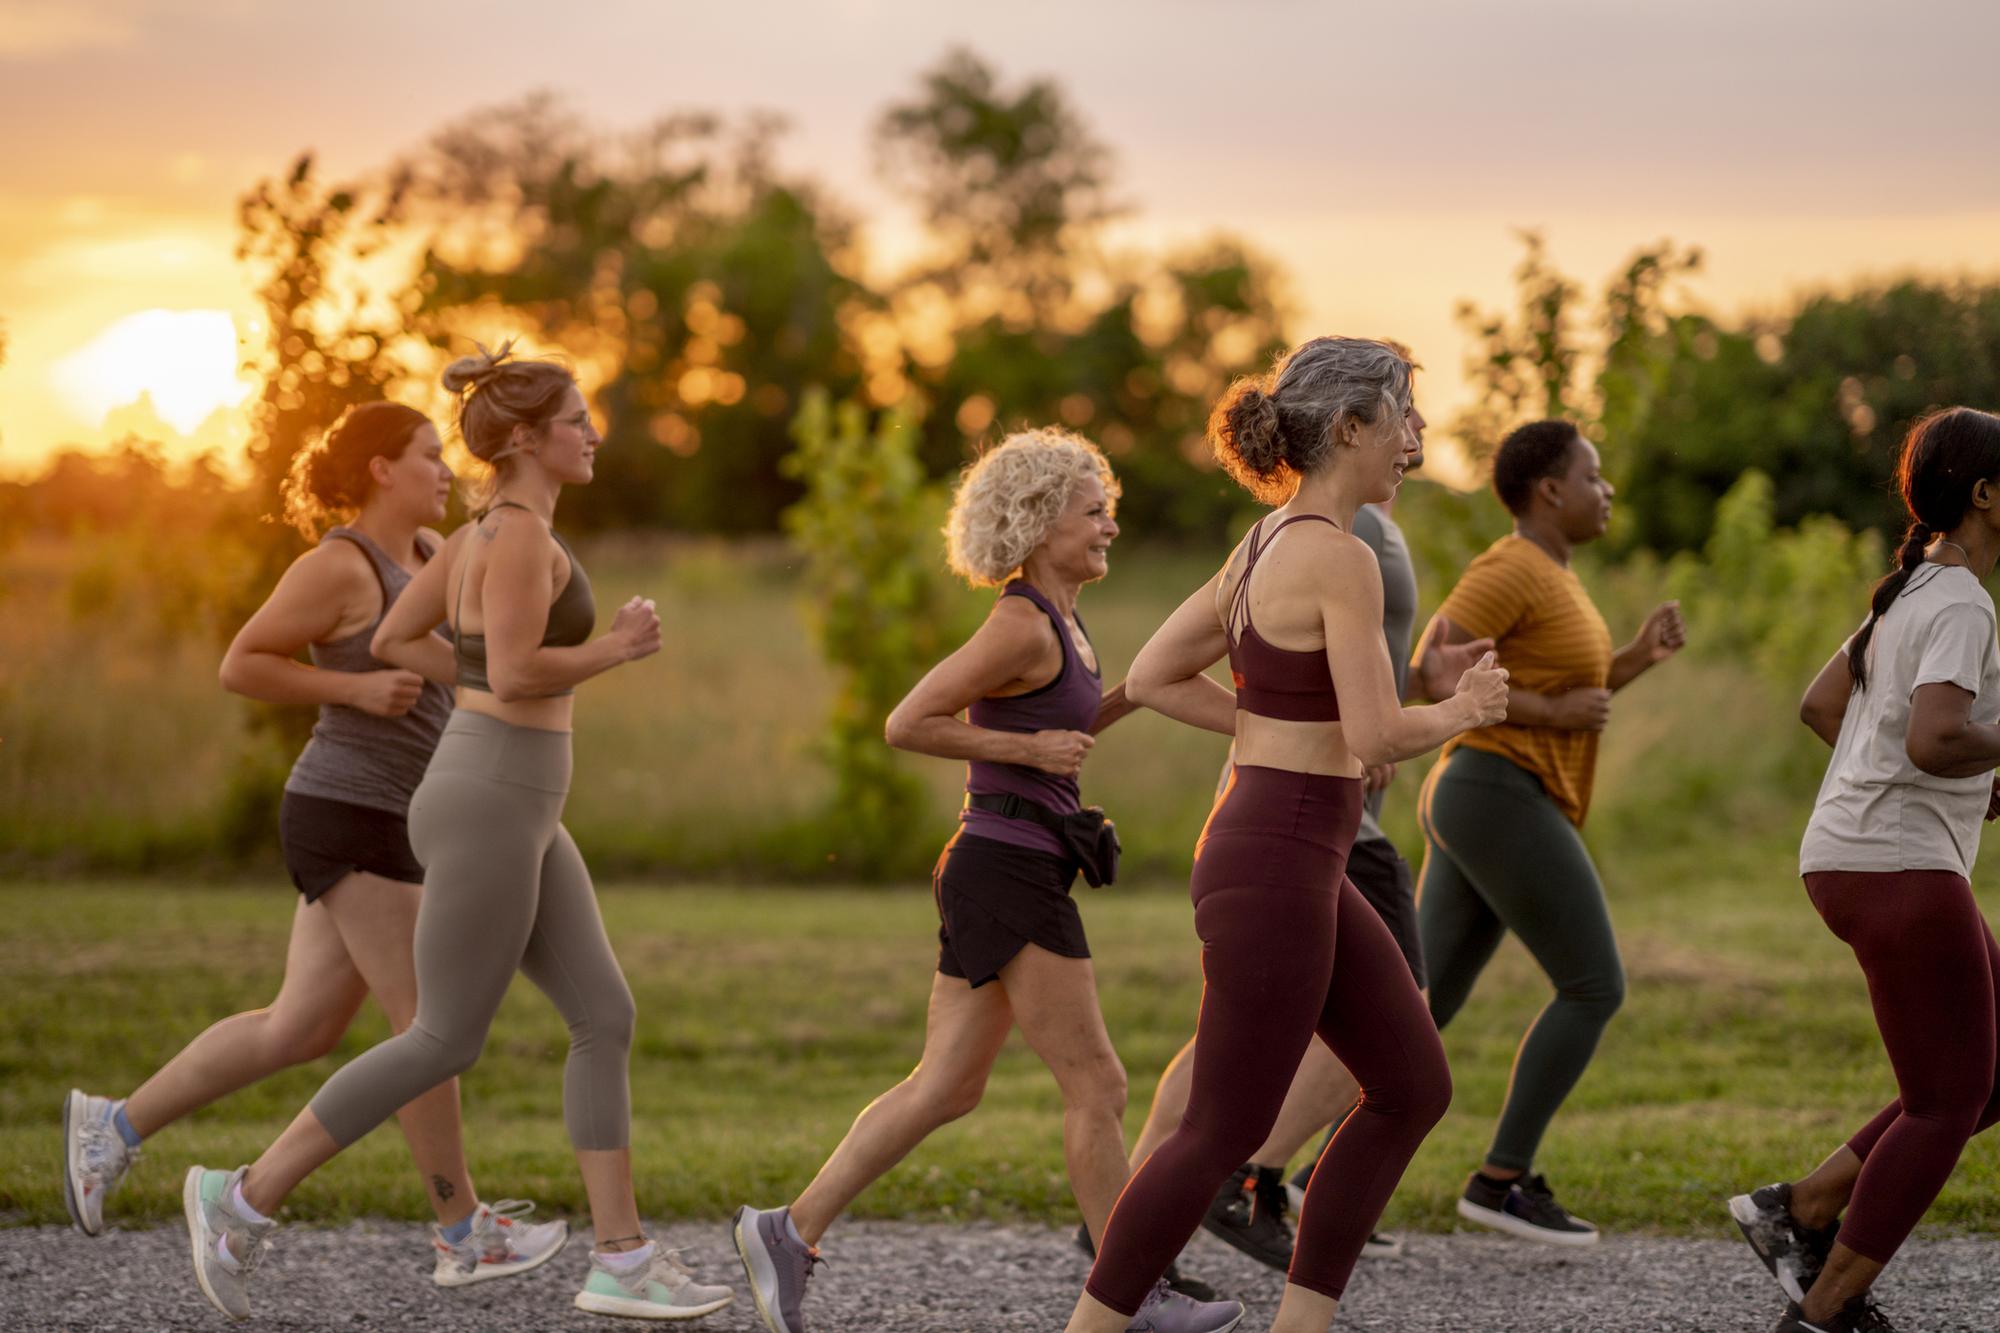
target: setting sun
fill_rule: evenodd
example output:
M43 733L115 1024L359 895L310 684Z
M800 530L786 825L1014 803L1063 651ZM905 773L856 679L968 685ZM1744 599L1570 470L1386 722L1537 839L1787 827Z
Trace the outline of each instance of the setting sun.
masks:
M214 411L236 405L251 392L251 385L237 375L241 361L238 333L231 317L226 311L152 309L121 318L51 368L52 379L67 404L83 421L99 426L113 410L148 397L158 417L183 435L192 435Z

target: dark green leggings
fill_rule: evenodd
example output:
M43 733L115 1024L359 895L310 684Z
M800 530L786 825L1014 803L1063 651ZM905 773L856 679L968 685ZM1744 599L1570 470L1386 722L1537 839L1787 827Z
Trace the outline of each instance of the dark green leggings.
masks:
M1430 978L1429 1003L1433 1019L1442 1030L1457 1012L1508 930L1515 932L1554 986L1556 994L1536 1019L1519 1048L1488 1160L1495 1167L1529 1170L1548 1125L1583 1073L1602 1033L1624 998L1624 975L1602 887L1584 842L1531 773L1497 755L1461 747L1439 765L1426 785L1419 810L1426 846L1418 893L1420 934Z

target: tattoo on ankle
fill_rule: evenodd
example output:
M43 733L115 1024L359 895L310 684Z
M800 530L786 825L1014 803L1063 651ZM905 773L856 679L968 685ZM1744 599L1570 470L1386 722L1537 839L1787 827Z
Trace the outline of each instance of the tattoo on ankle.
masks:
M434 1175L432 1179L432 1185L437 1196L440 1200L447 1201L453 1197L456 1191L452 1183L441 1175Z

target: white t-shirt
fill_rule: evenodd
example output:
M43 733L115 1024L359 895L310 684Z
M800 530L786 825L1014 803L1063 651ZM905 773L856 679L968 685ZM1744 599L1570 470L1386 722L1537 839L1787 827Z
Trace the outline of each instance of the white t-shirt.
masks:
M1951 683L1975 695L1970 720L1984 725L2000 721L2000 659L1994 604L1974 574L1964 567L1925 563L1913 573L1901 595L1878 622L1867 650L1868 686L1852 695L1801 848L1801 872L1939 869L1970 877L1993 784L1991 773L1950 779L1925 773L1910 762L1906 747L1913 692L1924 684Z

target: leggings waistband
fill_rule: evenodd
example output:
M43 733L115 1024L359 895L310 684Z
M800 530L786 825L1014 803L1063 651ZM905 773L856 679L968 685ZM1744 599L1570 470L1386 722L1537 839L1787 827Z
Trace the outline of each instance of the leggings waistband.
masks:
M514 725L482 713L459 709L450 714L427 772L463 774L546 792L567 793L572 771L572 735L568 732Z

